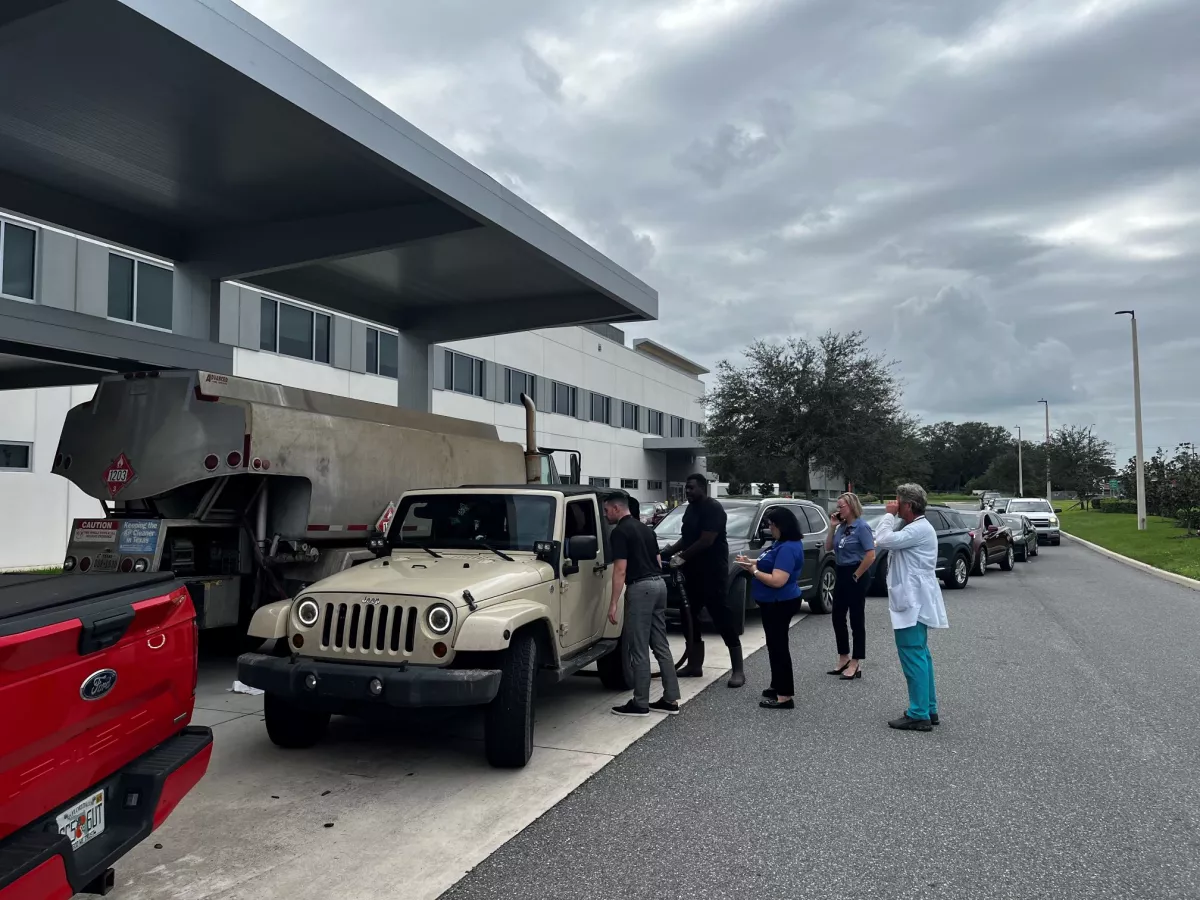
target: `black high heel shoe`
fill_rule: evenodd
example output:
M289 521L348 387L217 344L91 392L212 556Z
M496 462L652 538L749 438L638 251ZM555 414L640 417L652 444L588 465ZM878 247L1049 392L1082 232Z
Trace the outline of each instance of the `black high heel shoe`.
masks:
M847 661L847 662L838 668L836 668L827 672L828 675L841 675L845 669L849 667L851 661Z
M852 680L862 677L863 671L860 665L855 671L853 675L842 674L840 680Z

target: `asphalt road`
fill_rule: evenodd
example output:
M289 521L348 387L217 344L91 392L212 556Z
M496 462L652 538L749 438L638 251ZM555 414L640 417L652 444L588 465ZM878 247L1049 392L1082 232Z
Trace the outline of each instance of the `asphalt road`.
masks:
M844 683L823 674L835 657L828 617L808 617L791 632L802 703L791 713L759 710L758 693L768 680L765 650L749 659L747 688L735 692L717 683L595 775L443 895L446 900L617 898L822 898L1157 898L1200 898L1200 593L1166 583L1066 542L1008 574L994 568L960 592L946 592L951 628L932 640L943 724L932 733L894 732L885 723L905 707L905 692L882 598L870 600L865 678Z

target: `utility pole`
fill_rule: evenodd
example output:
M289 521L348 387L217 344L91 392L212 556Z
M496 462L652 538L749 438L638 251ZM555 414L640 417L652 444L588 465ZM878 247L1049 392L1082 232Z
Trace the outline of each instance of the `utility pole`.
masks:
M1021 429L1021 425L1017 426L1018 436L1018 497L1023 497L1023 481L1022 442Z
M1046 469L1046 499L1053 507L1053 500L1050 467L1050 432L1049 405L1047 400L1042 399L1037 402L1045 405L1045 447Z
M1131 309L1116 312L1115 315L1129 315L1131 324L1134 391L1136 457L1137 525L1139 531L1146 531L1146 505L1141 400L1137 326L1135 311Z

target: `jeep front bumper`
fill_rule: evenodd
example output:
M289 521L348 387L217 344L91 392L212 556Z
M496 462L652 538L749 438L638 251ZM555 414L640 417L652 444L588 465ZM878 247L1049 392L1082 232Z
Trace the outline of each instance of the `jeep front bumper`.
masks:
M491 702L499 690L501 670L481 669L448 669L420 666L385 666L325 661L301 657L284 658L249 652L238 658L238 679L245 684L285 698L300 706L333 711L344 709L348 704L402 708L482 705ZM373 684L381 690L372 691Z

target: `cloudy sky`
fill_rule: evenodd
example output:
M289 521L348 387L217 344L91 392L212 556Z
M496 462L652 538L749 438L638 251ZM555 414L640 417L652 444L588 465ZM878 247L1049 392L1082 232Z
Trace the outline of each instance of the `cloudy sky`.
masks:
M874 348L899 360L909 408L924 420L976 418L1042 435L1041 397L1050 400L1052 423L1095 424L1124 461L1134 451L1129 323L1112 312L1133 306L1139 313L1146 449L1200 438L1196 376L1200 345L1200 3L1195 0L738 0L238 0L251 12L654 286L660 292L660 323L629 326L631 336L651 336L708 365L733 356L749 340L861 328Z

